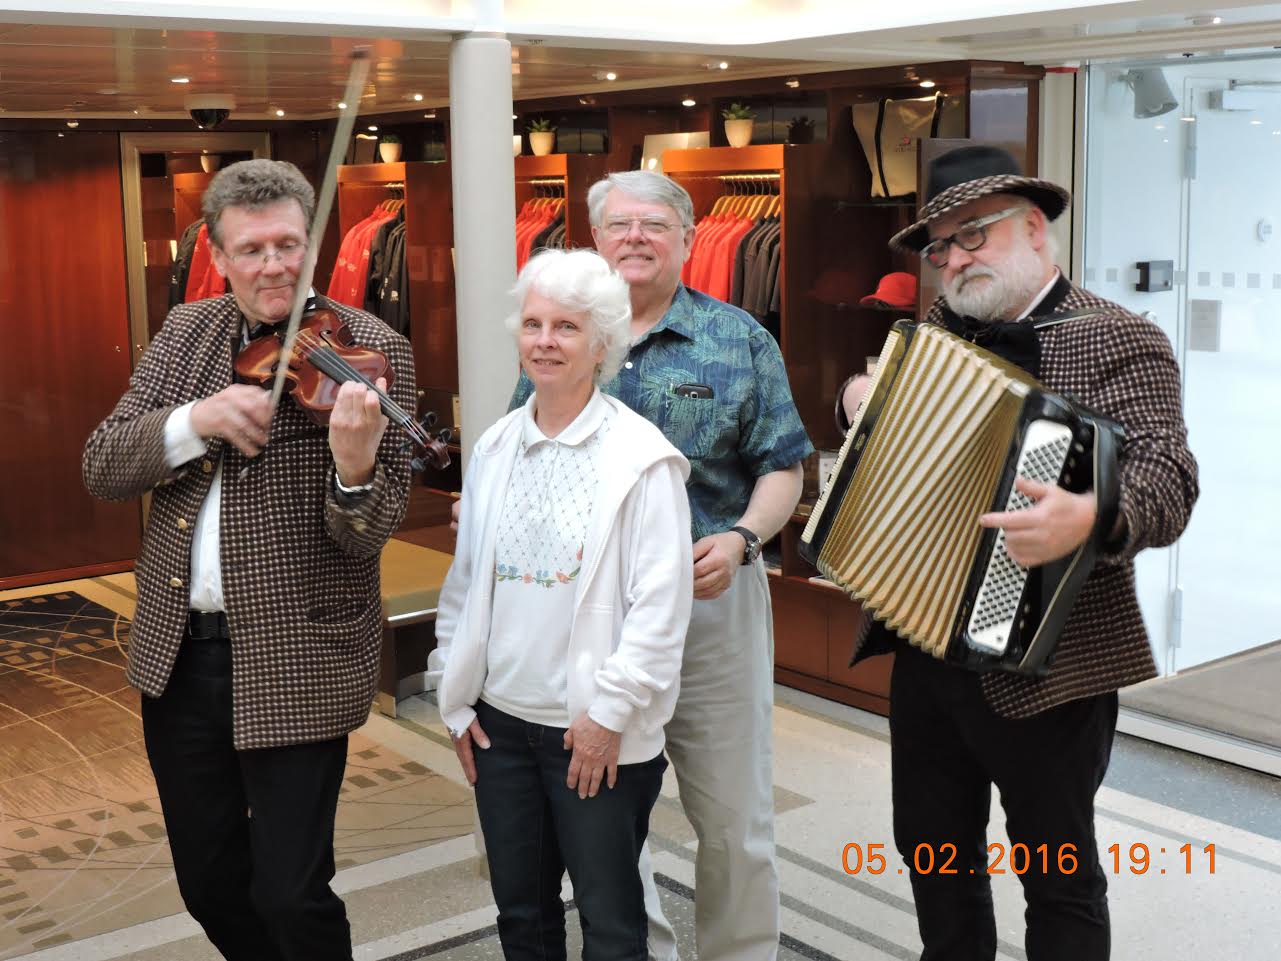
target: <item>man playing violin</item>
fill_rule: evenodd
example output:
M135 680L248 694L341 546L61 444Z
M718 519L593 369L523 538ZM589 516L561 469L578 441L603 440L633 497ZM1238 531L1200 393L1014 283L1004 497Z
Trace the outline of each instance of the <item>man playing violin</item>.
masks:
M375 691L380 635L379 551L405 515L410 479L409 454L389 432L376 394L357 382L342 384L327 429L287 398L272 412L268 390L233 382L233 357L261 329L284 331L301 270L315 205L313 189L292 164L260 159L233 164L217 174L202 198L215 267L228 279L230 294L175 307L135 369L127 392L87 441L83 464L84 483L95 496L119 501L151 492L150 514L136 571L138 599L129 648L128 681L141 691L143 729L184 902L219 951L230 961L349 961L353 953L344 905L332 890L334 821L350 732L365 720ZM395 374L392 399L412 411L416 393L408 341L364 311L322 300L353 333L356 343L385 353Z

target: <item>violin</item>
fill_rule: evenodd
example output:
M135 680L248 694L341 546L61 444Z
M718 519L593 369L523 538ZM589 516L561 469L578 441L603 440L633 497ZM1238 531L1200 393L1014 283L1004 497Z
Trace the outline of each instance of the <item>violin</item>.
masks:
M408 435L406 446L417 451L411 462L414 471L422 471L429 465L439 470L449 466L451 461L446 445L451 438L451 431L445 428L433 436L430 430L436 422L436 415L430 411L420 422L396 403L387 393L376 386L378 377L384 377L389 388L395 380L395 373L386 355L375 349L357 345L349 328L331 308L319 307L305 312L299 323L293 349L284 373L290 395L315 424L327 427L341 385L349 380L361 383L377 394L383 414ZM277 377L283 344L279 333L253 339L238 352L234 366L238 380L269 388Z

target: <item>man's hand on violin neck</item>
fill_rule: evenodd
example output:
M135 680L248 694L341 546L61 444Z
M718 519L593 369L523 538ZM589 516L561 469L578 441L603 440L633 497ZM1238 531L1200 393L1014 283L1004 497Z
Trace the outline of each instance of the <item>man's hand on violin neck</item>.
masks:
M218 393L197 402L191 409L191 424L196 433L203 439L220 438L231 444L247 457L255 457L266 443L270 421L270 393L255 385L233 384Z
M339 479L345 486L357 486L369 483L373 480L376 453L389 420L382 413L378 395L358 382L350 381L341 385L329 422L329 441ZM385 378L378 378L377 385L379 390L386 391Z

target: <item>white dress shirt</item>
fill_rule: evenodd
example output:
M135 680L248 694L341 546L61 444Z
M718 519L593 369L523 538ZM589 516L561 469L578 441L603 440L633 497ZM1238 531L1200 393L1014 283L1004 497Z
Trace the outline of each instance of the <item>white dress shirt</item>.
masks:
M194 527L190 561L190 609L203 611L225 611L220 564L219 524L223 462L219 458L208 494L198 511ZM204 454L207 445L191 425L191 413L196 401L192 401L175 410L165 422L165 451L167 465L174 469Z

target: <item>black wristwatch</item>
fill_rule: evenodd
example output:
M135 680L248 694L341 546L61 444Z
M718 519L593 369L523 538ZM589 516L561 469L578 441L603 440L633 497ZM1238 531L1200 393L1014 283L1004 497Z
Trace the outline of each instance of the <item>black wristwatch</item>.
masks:
M751 564L759 557L762 549L762 541L755 533L744 527L736 526L729 529L733 532L740 534L746 542L742 561L743 565Z

